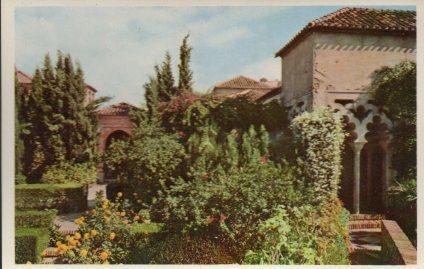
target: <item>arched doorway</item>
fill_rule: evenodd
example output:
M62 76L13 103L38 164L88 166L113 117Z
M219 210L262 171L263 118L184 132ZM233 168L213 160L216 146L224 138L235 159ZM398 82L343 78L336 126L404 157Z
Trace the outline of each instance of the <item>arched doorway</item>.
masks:
M108 135L105 142L105 153L107 153L111 145L114 141L123 140L128 140L130 136L129 134L124 131L120 130L116 130ZM104 181L108 181L112 180L116 178L116 174L112 170L108 168L106 164L104 164L104 169L103 167L104 175Z

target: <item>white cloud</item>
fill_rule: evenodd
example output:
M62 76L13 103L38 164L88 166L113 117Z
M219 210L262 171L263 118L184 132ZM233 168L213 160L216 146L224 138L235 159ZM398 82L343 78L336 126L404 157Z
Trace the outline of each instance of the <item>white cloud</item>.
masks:
M255 79L266 78L270 80L274 80L276 79L281 80L281 67L280 60L275 58L269 58L249 65L245 67L241 70L241 74L251 77Z
M243 27L234 27L229 29L228 29L221 32L216 35L211 36L208 41L208 45L216 46L220 47L221 46L227 45L231 43L247 37L250 36L251 33L247 28Z
M183 37L190 31L192 45L197 50L213 47L223 48L252 35L251 30L244 26L244 22L263 18L274 12L272 8L256 8L254 13L251 9L235 8L213 9L207 9L189 8L58 8L52 9L46 8L41 14L30 8L17 8L16 35L16 49L17 67L33 73L36 65L42 65L43 56L48 51L55 58L56 50L61 50L80 60L86 75L86 81L99 89L98 95L116 96L113 102L125 101L137 104L142 100L144 95L142 85L153 71L153 64L161 62L165 51L169 50L173 58L174 72L178 63L178 48ZM203 81L196 81L196 86L203 89L209 85ZM254 73L259 70L252 66L246 68L249 72ZM193 69L203 69L193 61ZM210 16L203 16L206 11ZM264 63L262 68L269 68Z

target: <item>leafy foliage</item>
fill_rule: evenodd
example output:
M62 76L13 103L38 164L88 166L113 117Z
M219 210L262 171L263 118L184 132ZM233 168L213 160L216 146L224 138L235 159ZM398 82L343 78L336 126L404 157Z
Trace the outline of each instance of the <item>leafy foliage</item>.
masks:
M305 112L294 119L292 123L293 132L296 134L299 146L300 163L309 191L309 196L313 202L320 203L329 197L337 197L337 195L342 167L341 162L342 152L345 136L340 115L336 113L333 113L331 109L322 107L312 112Z
M144 199L150 200L174 178L178 176L181 170L181 166L185 158L185 154L184 147L178 142L178 138L174 135L164 134L159 128L145 124L134 131L134 136L128 141L116 141L111 144L110 149L105 157L106 165L116 172L118 179L128 183L140 193Z
M371 88L377 101L385 106L395 123L393 131L392 149L393 149L392 165L396 169L397 173L396 179L397 183L389 189L390 206L388 214L398 222L411 240L416 243L416 209L417 151L417 144L416 123L417 111L416 96L417 92L416 85L416 64L413 62L405 61L393 67L385 67L376 71Z
M395 168L398 172L398 179L402 181L402 177L411 178L412 171L412 177L416 177L416 121L416 115L417 111L416 102L416 64L413 62L405 61L393 67L385 67L376 71L372 84L372 89L374 93L376 100L386 106L390 114L396 122L394 132L393 143L397 146L393 147L394 151L393 162Z
M308 204L296 207L290 207L282 206L278 207L275 214L270 218L260 223L259 228L259 235L260 247L255 251L250 250L246 253L245 262L257 264L348 264L347 250L349 243L347 224L349 213L343 208L338 200L332 200L323 205L321 210Z
M97 169L95 165L90 163L85 163L75 164L67 162L63 162L58 164L47 167L46 171L43 175L42 179L43 183L62 183L71 182L80 183L86 185L96 182L97 176Z

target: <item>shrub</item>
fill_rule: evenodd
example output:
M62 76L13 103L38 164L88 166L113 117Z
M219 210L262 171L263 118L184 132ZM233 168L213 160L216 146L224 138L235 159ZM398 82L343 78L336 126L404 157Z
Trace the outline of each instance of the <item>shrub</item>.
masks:
M229 174L217 174L212 177L207 176L199 176L190 181L179 180L175 182L164 196L158 199L158 203L153 206L152 211L161 213L161 217L167 224L167 229L176 232L182 231L187 233L196 234L223 235L231 240L227 244L236 244L239 252L243 252L248 246L256 241L256 232L259 222L268 218L272 215L277 205L282 204L290 205L300 203L300 188L295 188L292 171L288 168L282 168L270 163L260 163L256 164L238 169Z
M34 210L53 209L57 209L59 213L78 212L84 211L87 207L87 189L80 184L74 183L68 183L64 184L24 184L16 185L15 190L15 206L17 210Z
M154 242L153 244L147 245L149 249L144 249L144 251L150 251L150 256L147 262L154 264L229 264L236 263L236 261L231 255L226 245L209 238L194 236L181 236L172 235Z
M290 207L280 206L274 215L270 218L262 222L259 226L258 248L255 251L251 250L246 253L244 262L254 264L348 264L348 247L349 241L347 223L348 213L336 199L327 203L318 209L310 205L304 205L297 207Z
M68 162L61 162L61 163L47 167L42 177L42 182L50 184L64 183L73 182L82 184L87 185L96 182L97 176L97 170L95 165L90 163L79 163L75 164Z
M106 165L112 170L116 172L118 178L124 182L129 184L136 192L140 193L142 199L149 201L174 178L180 175L183 162L186 156L184 148L178 141L177 136L165 134L159 130L153 130L148 134L142 125L129 141L117 141L113 143L105 157Z
M57 210L53 209L54 210L32 211L16 211L15 214L15 227L18 228L48 228L52 225L53 221L57 214Z
M32 263L41 263L41 255L43 251L47 248L49 241L48 229L34 228L17 228L15 236L15 262L18 264L27 263L28 261Z
M311 202L321 203L326 199L330 197L336 197L337 195L342 167L341 163L342 157L342 153L345 136L340 115L332 112L330 108L321 107L312 112L305 112L294 119L292 123L292 128L299 145L299 149L300 165L303 171L302 173L305 177L310 193L306 194L311 198Z
M130 255L135 241L142 240L148 233L148 228L141 226L145 229L140 229L139 222L149 222L150 220L141 218L139 214L131 210L130 204L128 200L123 198L123 194L119 192L114 202L97 195L95 208L84 215L76 219L74 223L79 224L78 230L72 235L68 235L60 241L56 242L56 250L59 254L65 263L125 263L129 261ZM138 228L131 228L137 224Z

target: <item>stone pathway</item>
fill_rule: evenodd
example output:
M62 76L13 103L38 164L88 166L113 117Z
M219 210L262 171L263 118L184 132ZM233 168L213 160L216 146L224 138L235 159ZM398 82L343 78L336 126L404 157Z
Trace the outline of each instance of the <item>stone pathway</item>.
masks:
M58 225L59 227L59 231L60 231L66 234L72 233L79 227L74 222L75 219L81 216L84 212L80 212L76 213L71 213L58 215L54 220L54 224ZM103 191L104 195L106 194L106 184L93 184L89 186L87 200L88 198L88 206L89 208L93 208L95 204L95 200L96 194L99 191Z

